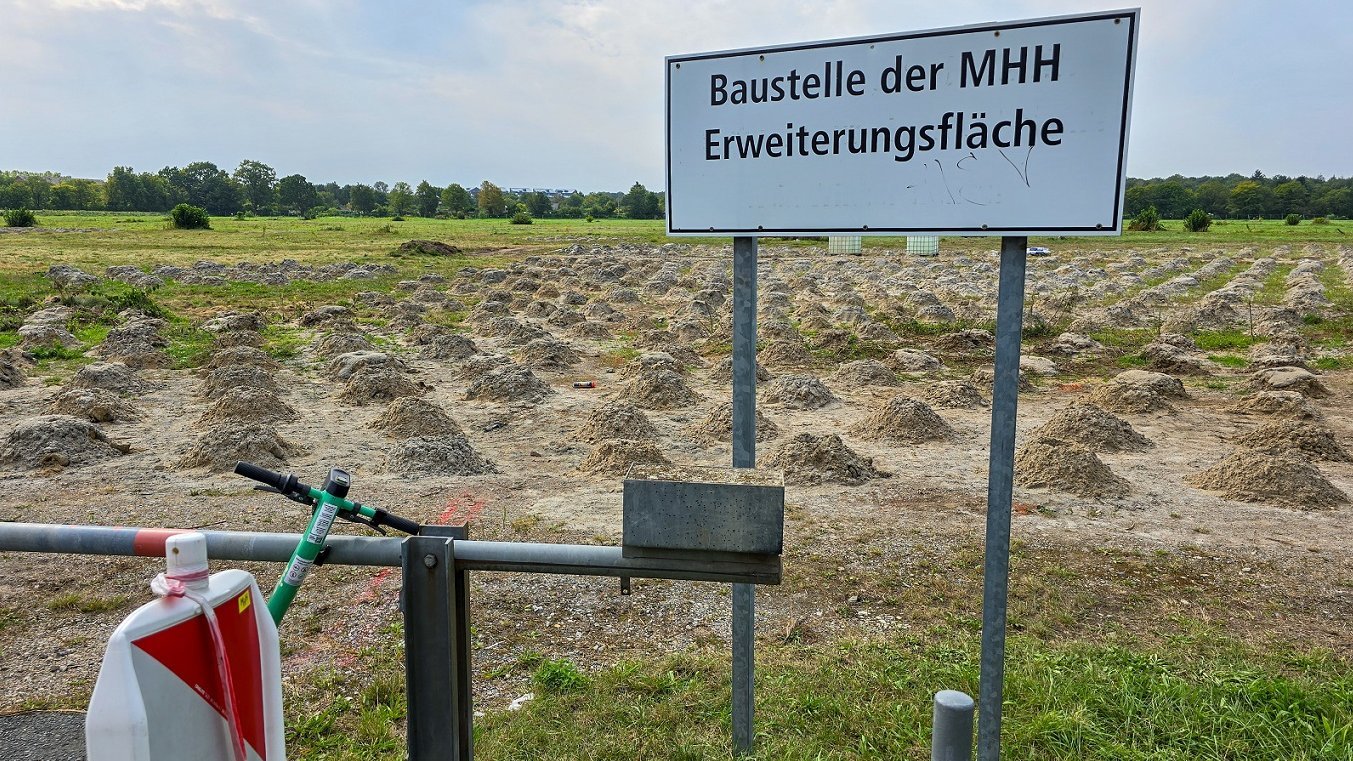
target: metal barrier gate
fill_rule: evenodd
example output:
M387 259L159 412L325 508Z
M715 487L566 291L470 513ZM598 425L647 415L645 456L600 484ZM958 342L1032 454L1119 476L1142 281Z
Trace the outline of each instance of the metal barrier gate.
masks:
M625 481L625 539L622 547L469 540L465 527L425 526L422 534L404 539L330 535L325 564L401 567L405 648L408 756L411 760L444 759L467 761L473 757L471 662L468 571L491 571L672 579L741 584L778 584L781 578L781 540L783 525L783 485L747 482L747 470L735 480L707 476L722 468L668 469L664 472L632 475ZM164 540L178 530L0 522L0 551L164 557ZM211 560L287 562L300 539L300 534L204 531ZM717 536L698 528L702 505L707 519L717 507L722 516ZM674 503L684 506L678 513L669 509Z

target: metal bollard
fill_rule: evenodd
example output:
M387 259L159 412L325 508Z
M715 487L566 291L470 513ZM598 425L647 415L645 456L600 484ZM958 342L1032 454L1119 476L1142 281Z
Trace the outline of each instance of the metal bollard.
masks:
M973 698L963 692L954 690L942 690L934 695L931 761L970 761L972 756L974 711L975 705Z

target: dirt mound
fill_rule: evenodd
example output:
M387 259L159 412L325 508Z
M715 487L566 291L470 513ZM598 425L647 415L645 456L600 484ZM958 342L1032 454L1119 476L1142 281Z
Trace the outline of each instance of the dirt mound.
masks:
M1257 390L1293 391L1299 392L1310 398L1321 398L1328 395L1328 390L1316 375L1307 370L1297 367L1277 367L1263 369L1251 374L1250 385Z
M70 416L98 423L110 423L139 419L142 415L131 403L115 393L101 389L75 389L61 390L49 403L46 409L47 414Z
M1031 433L1031 437L1057 439L1085 446L1096 452L1139 452L1155 447L1154 443L1133 428L1130 423L1091 403L1074 403L1058 412L1044 424Z
M850 485L858 485L875 478L887 478L892 474L875 469L872 458L862 457L846 446L837 434L822 435L803 433L794 437L772 452L766 463L784 470L786 483L793 485L804 485L828 483Z
M273 423L294 420L298 417L296 410L280 398L275 391L247 386L226 389L202 415L197 424L201 426L237 425L247 423Z
M57 469L69 466L85 465L125 454L130 450L130 446L111 441L102 430L88 421L65 415L45 415L21 420L8 435L0 452L0 465L21 469Z
M965 380L954 380L927 383L919 395L921 400L935 407L954 409L978 409L988 407L988 402L973 382Z
M789 409L814 410L825 407L840 400L817 378L809 375L787 375L776 378L766 385L760 398L766 403L780 405Z
M1330 509L1348 502L1348 497L1326 479L1315 466L1301 459L1273 455L1242 448L1215 465L1185 480L1201 489L1218 492L1225 499L1248 502L1262 502L1295 509L1310 510Z
M431 390L427 385L410 379L406 374L387 365L364 367L349 376L343 390L339 395L340 402L353 405L363 405L382 402L388 402L401 397L420 396Z
M172 367L174 361L165 353L164 348L168 346L168 341L160 335L160 331L166 324L162 319L142 318L130 321L126 324L110 331L94 353L108 361L116 361L136 369Z
M387 472L414 475L475 475L498 472L496 466L476 452L467 438L462 435L444 435L440 436L422 436L404 439L393 444L386 453L384 466Z
M419 354L419 358L438 360L459 360L467 358L478 353L478 348L472 340L463 335L451 333L432 337L425 343Z
M1348 462L1353 461L1348 452L1339 443L1329 428L1309 422L1296 420L1279 420L1266 423L1239 438L1238 444L1249 449L1274 455L1281 455L1319 461Z
M324 305L302 315L299 319L299 324L304 327L313 327L327 323L334 323L338 322L350 324L353 316L351 309L340 305Z
M246 346L235 346L218 350L214 352L204 366L209 370L225 367L246 366L258 367L270 371L278 370L282 366L266 352L256 347Z
M648 368L640 371L619 389L621 397L644 409L663 410L685 408L699 401L700 397L690 389L680 375L672 371L659 368Z
M530 341L520 352L519 357L522 364L537 369L556 371L562 371L579 363L581 359L577 352L569 344L554 338L541 338Z
M375 347L362 333L337 332L325 335L312 343L311 347L315 354L321 358L331 359L345 354L366 351L374 351Z
M732 382L732 357L726 357L717 362L710 371L709 380L714 383L728 384ZM758 383L769 381L773 376L758 362L756 366L756 379Z
M527 367L509 363L480 376L468 389L465 396L466 400L480 400L502 402L515 402L519 401L535 403L539 402L549 395L555 393L545 382L541 380Z
M1315 419L1320 417L1320 411L1299 392L1293 391L1260 391L1243 398L1229 408L1231 412L1242 414L1260 414L1305 419Z
M201 326L203 330L214 333L220 333L241 331L248 332L257 332L263 330L266 326L266 321L260 313L254 312L228 312L205 321Z
M295 453L295 448L279 436L274 428L262 424L224 424L212 428L201 434L174 467L182 469L205 467L215 472L232 470L238 461L246 461L267 467L276 467L285 464L288 457Z
M212 399L219 398L231 390L239 388L249 388L277 393L278 387L271 372L260 367L246 366L220 367L211 371L204 377L201 394L207 398Z
M1017 452L1014 465L1016 484L1026 488L1047 488L1084 497L1120 497L1129 494L1129 483L1111 471L1089 447L1073 442L1040 436L1030 441Z
M953 438L957 433L925 403L903 395L898 395L851 427L850 432L861 437L912 444Z
M612 332L610 328L601 323L589 320L583 320L573 325L566 330L567 334L574 337L589 339L600 340L608 339L612 337Z
M140 393L150 389L152 385L137 376L134 370L121 363L97 362L82 367L69 382L73 388L101 389L120 394Z
M658 438L658 432L643 412L633 405L622 401L608 401L594 409L576 433L579 438L592 443L607 439L650 440Z
M1089 401L1109 411L1121 413L1143 413L1159 411L1174 411L1171 400L1187 398L1182 382L1166 374L1137 370L1129 370L1121 373L1109 382L1095 389L1089 396Z
M404 362L388 354L377 351L354 351L337 356L329 363L328 374L331 379L346 381L358 373L378 368L400 373L407 372L408 368Z
M593 474L624 475L634 464L655 465L665 465L671 463L651 440L606 439L600 442L592 452L579 466L580 471Z
M217 333L213 339L213 346L219 349L240 346L262 347L265 341L261 334L255 331L239 330Z
M22 367L19 363L6 359L0 359L0 389L6 389L17 388L23 386L25 382L25 373Z
M632 378L646 371L663 370L678 374L684 373L685 367L670 354L658 351L660 352L645 352L624 365L620 373L622 378Z
M732 402L722 402L714 407L703 420L687 429L693 438L704 443L721 443L730 444L732 440ZM769 441L779 436L779 427L758 409L756 413L755 429L757 442Z
M397 252L404 255L425 256L458 256L462 250L456 246L437 241L416 239L405 242L398 247Z
M919 349L903 348L894 351L883 363L896 372L928 372L940 370L942 366L940 360L926 352Z
M868 386L896 386L900 384L895 373L880 361L867 359L848 362L840 366L835 375L835 379L838 383L849 387Z
M410 396L396 399L390 403L384 412L371 423L369 427L382 431L388 435L397 438L456 436L463 436L463 431L440 405L420 398Z
M971 354L977 354L986 353L994 348L995 341L994 336L991 332L979 329L970 329L946 334L936 339L936 346L943 351Z
M807 348L801 341L780 339L771 341L757 351L758 361L769 367L799 367L808 366L814 364L814 358Z

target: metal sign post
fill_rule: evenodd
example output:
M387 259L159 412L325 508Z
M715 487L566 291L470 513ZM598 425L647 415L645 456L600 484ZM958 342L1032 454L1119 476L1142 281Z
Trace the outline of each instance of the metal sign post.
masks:
M755 425L756 387L757 240L753 237L735 237L733 269L732 426L732 463L735 468L755 468ZM750 754L754 743L754 706L755 590L751 584L734 584L733 590L732 632L733 648L732 695L733 745L737 754Z
M1014 457L1025 280L1027 237L1006 236L1002 238L1000 261L992 406L983 595L982 645L979 690L978 761L999 760L1003 681Z

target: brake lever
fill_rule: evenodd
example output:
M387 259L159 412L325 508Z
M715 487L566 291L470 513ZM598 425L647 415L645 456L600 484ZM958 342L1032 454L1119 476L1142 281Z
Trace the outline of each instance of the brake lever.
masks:
M386 531L372 520L352 511L340 511L336 516L343 520L364 525L382 535L387 535Z
M258 491L280 495L290 500L309 507L314 507L315 501L307 495L301 495L283 491L274 487L265 485L257 485L252 488Z

